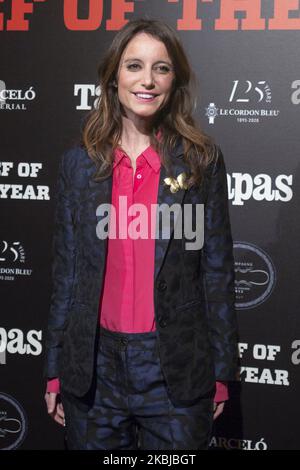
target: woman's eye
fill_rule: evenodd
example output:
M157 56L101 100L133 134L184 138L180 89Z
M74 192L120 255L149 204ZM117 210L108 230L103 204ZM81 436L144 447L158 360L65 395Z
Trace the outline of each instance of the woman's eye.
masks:
M138 68L139 66L139 64L130 64L129 66L128 64L128 69L134 68L133 69L137 66Z
M160 66L156 67L156 71L157 70L161 73L166 73L170 72L170 68L166 66L161 65L163 66ZM136 69L141 66L138 64L130 64L129 66L128 64L128 69L136 70Z
M158 68L164 73L168 73L170 70L168 67L164 66L159 66Z

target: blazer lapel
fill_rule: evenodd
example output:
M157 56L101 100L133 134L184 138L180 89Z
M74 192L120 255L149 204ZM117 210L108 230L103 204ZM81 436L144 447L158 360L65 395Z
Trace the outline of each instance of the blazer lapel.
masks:
M163 233L163 228L162 224L157 225L155 244L155 254L154 283L156 280L159 272L162 266L170 240L171 240L176 224L176 219L173 218L173 211L170 214L171 229L168 237L166 237L166 233ZM166 204L169 206L176 204L182 205L186 191L187 190L181 189L174 193L170 192L170 187L165 184L163 179L167 177L165 168L161 165L157 202L159 208L162 204ZM173 172L175 179L182 172L188 173L188 167L183 158L183 146L181 141L171 153L171 157L173 168Z
M97 208L102 205L111 203L112 187L112 176L100 182L96 182L91 178L96 169L94 163L89 160L88 170L88 185L86 189L82 191L79 203L80 205L79 218L78 222L82 225L82 241L84 253L82 272L84 273L84 282L81 283L81 295L85 302L93 306L90 311L94 313L94 307L96 310L99 300L99 293L103 284L103 280L107 249L107 238L98 238L96 231L97 224L102 219L97 213Z

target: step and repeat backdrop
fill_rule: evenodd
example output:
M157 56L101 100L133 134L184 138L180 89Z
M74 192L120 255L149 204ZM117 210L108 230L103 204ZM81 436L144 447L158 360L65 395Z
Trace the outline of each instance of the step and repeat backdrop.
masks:
M42 376L45 332L51 293L51 249L54 209L54 189L60 155L77 141L84 116L94 106L100 91L97 85L97 64L118 30L131 19L143 16L165 20L178 31L198 79L196 115L205 131L213 136L222 149L227 167L229 200L235 246L237 310L239 325L240 377L230 385L231 399L222 415L215 424L211 444L212 449L241 449L246 450L299 449L300 325L299 314L300 294L299 151L300 72L299 65L300 31L300 0L39 0L0 0L0 200L1 206L0 261L1 314L0 319L0 449L64 449L63 429L48 417L44 401L45 382Z

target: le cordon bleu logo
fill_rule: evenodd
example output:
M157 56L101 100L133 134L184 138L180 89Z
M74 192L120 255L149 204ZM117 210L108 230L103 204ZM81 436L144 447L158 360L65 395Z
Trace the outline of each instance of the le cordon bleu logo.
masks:
M226 118L235 119L238 124L246 123L257 124L263 119L270 118L277 118L281 110L272 108L271 104L272 98L271 86L264 80L258 80L256 83L249 80L241 80L235 79L232 84L228 89L228 98L227 103L217 105L215 102L211 102L205 109L205 114L208 119L209 124L215 124L216 118Z
M14 281L18 278L29 278L32 274L33 271L31 267L27 265L26 252L22 243L18 240L0 240L0 281Z

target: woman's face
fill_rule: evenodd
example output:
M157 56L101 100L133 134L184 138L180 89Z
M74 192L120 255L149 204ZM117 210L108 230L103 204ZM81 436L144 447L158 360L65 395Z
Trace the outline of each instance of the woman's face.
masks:
M127 117L134 121L145 120L150 121L156 112L163 108L167 102L171 92L173 79L175 79L175 74L173 70L173 65L164 43L151 36L144 33L137 33L127 45L121 57L117 75L118 91L118 96ZM137 92L146 93L150 98L135 95Z

